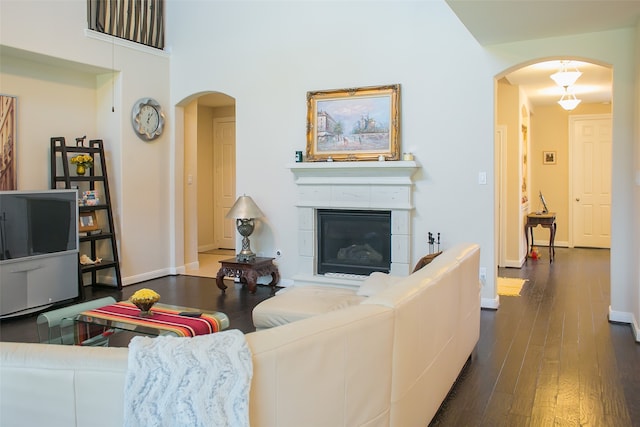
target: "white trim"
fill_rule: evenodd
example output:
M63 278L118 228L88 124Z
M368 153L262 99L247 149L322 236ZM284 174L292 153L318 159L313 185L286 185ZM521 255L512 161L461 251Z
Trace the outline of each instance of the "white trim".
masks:
M498 309L500 305L499 300L499 296L497 296L493 299L485 298L481 298L481 308L486 309L496 310Z
M164 268L166 269L162 269L145 273L140 275L130 276L122 279L123 286L126 286L158 278L176 274L174 271L172 274L172 269Z
M611 309L611 306L609 306L609 321L613 322L626 323L630 325L636 341L640 343L640 326L635 318L633 313L629 312L625 312L615 311Z
M507 171L506 151L507 129L506 125L498 125L496 128L496 144L498 164L495 170L498 197L496 199L498 205L497 209L498 213L498 265L501 267L509 267L509 261L506 254L507 238L507 220L506 203Z
M89 29L85 29L85 36L89 38L128 48L141 52L167 58L171 57L167 51L152 47L139 43L134 42L107 34Z

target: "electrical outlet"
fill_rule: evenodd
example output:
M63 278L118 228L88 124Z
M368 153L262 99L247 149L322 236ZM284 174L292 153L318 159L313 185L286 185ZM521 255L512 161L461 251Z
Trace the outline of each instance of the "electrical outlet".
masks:
M479 274L479 276L483 286L486 284L487 274L487 272L486 267L480 267Z

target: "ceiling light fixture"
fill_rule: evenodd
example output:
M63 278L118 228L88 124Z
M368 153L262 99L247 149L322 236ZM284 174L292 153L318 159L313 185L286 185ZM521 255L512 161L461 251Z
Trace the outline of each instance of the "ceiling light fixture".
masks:
M565 87L565 92L562 96L558 103L564 110L570 111L576 108L581 101L580 99L577 99L574 93L569 93L568 88Z
M558 85L565 88L574 85L577 80L582 74L575 66L571 67L574 71L569 71L569 67L572 61L560 61L560 70L549 77Z

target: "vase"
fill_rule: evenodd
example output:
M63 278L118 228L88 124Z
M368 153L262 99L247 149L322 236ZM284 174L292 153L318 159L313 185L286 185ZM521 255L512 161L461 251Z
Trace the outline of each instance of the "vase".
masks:
M86 171L86 169L84 165L78 164L76 170L77 175L84 175Z
M151 310L152 306L156 303L152 302L147 302L143 303L139 302L134 302L134 304L140 311L139 316L142 317L148 317L153 315L152 311Z

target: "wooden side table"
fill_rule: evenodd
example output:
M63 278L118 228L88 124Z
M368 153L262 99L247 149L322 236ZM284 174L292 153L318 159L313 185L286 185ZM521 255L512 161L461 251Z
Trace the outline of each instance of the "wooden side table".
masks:
M253 261L241 262L234 258L226 259L220 261L221 267L216 276L216 285L224 292L227 288L223 281L224 277L230 277L239 278L241 283L246 284L252 294L256 292L257 282L258 277L271 275L272 279L268 285L273 289L280 279L279 271L273 263L274 258L264 257L256 257Z
M525 235L527 246L527 254L525 259L529 258L530 251L534 245L533 229L539 225L550 230L549 251L550 263L553 262L555 253L555 245L554 243L556 231L556 214L551 212L547 213L535 214L527 214L527 221L525 225ZM529 246L529 232L531 235L531 246Z

